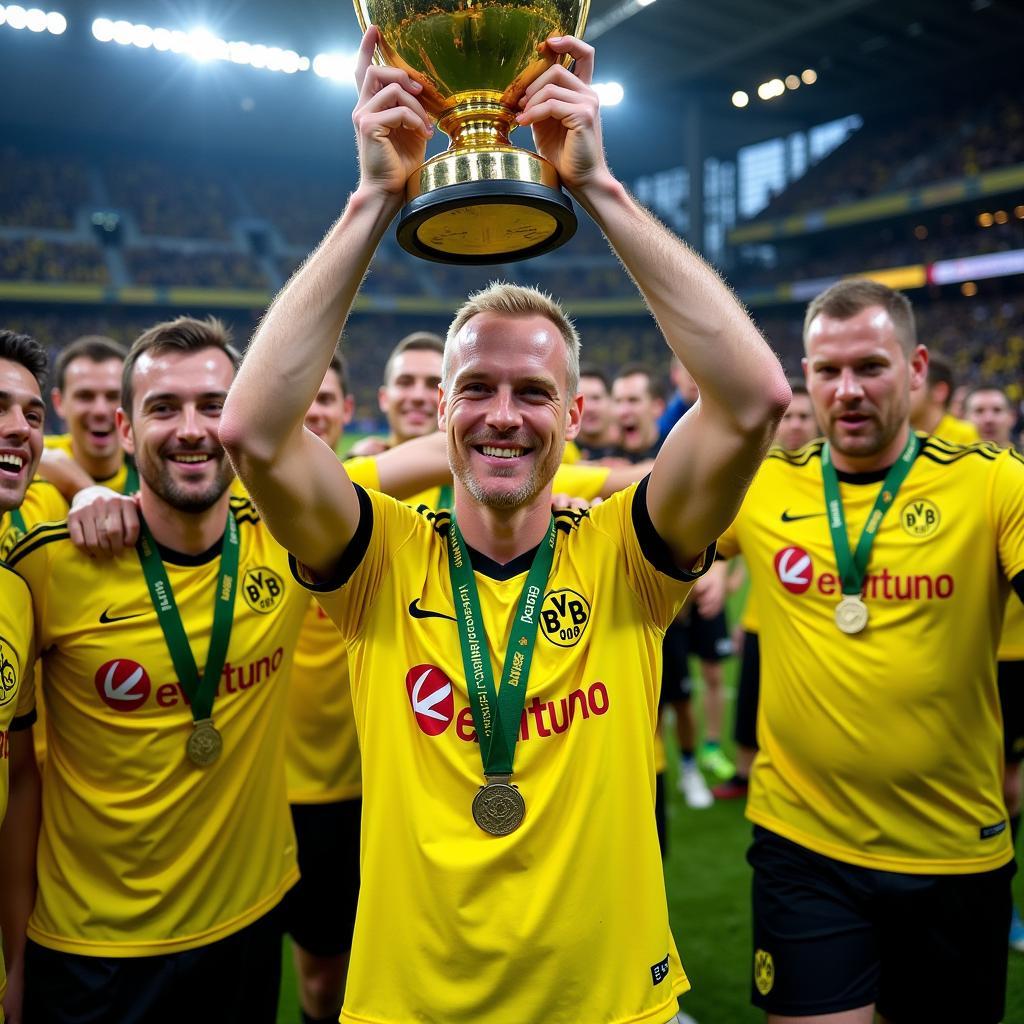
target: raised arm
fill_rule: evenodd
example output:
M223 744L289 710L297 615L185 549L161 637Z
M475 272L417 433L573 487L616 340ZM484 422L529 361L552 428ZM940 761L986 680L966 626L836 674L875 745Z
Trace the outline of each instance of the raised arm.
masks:
M700 399L673 429L655 461L648 489L648 509L657 531L671 548L679 564L686 567L730 524L791 396L780 364L731 291L700 257L637 204L609 170L602 149L598 98L589 87L594 67L594 49L578 40L566 36L547 42L556 52L572 54L576 61L574 74L556 64L530 87L520 123L532 125L539 152L557 166L563 181L599 225L646 300L670 348L692 374L700 391Z
M351 481L329 447L303 427L303 418L321 383L359 287L378 244L402 202L406 178L423 160L426 142L434 129L415 96L421 88L398 69L370 66L377 33L371 28L363 39L357 72L360 93L353 115L360 155L360 182L342 214L322 242L276 298L253 339L223 411L219 435L239 475L277 539L314 572L329 574L358 526L359 507Z

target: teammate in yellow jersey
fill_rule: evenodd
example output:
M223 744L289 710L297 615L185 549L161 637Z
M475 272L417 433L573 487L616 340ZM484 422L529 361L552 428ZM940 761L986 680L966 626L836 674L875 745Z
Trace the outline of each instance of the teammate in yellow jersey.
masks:
M736 771L731 778L711 788L715 799L745 799L748 791L750 771L757 749L756 723L760 684L760 653L759 624L756 605L756 594L749 588L736 641L740 661L733 719L733 736L736 746ZM807 387L803 380L789 379L793 398L779 426L774 443L784 450L793 451L801 448L820 435ZM739 559L740 566L730 568L728 587L733 590L742 585L745 572Z
M565 443L579 428L578 336L559 308L536 290L497 284L462 307L446 339L440 414L456 479L453 515L417 511L360 487L301 427L368 264L403 200L405 179L423 159L429 121L405 72L370 64L378 34L370 28L360 49L356 111L362 178L339 221L273 304L252 344L221 421L221 437L272 528L297 558L296 573L310 585L347 640L363 769L362 881L342 1021L393 1024L417 1019L459 1024L604 1021L608 1024L664 1024L677 1013L677 996L688 987L671 938L654 817L654 738L661 639L761 459L789 394L778 362L726 288L694 254L636 205L606 168L601 147L592 48L570 37L548 40L552 50L575 58L578 76L557 65L531 86L520 121L533 124L539 148L603 229L643 291L668 340L701 380L702 401L666 442L648 478L586 514L550 512L551 483Z
M584 398L584 411L579 435L576 442L582 458L595 461L613 457L619 444L619 431L611 398L611 380L606 371L595 364L582 364L580 372L580 392Z
M38 857L38 894L28 929L25 975L25 1020L71 1023L87 1011L96 1020L128 1022L174 1019L249 1022L275 1020L280 967L281 922L276 907L297 877L295 843L285 792L284 727L289 670L309 596L290 579L284 552L272 539L249 502L229 495L233 473L216 433L237 358L218 322L180 319L152 327L135 342L125 363L118 429L123 448L137 459L144 532L136 549L102 562L77 552L61 524L41 526L21 540L10 560L32 589L48 716L49 747Z
M998 684L1003 723L1005 765L1003 789L1015 850L1020 829L1022 802L1022 777L1021 764L1024 759L1024 606L1011 598L1008 604L998 651ZM1006 393L997 388L983 385L970 390L965 397L965 415L976 428L982 440L1007 448L1013 447L1012 434L1015 418L1011 403ZM1024 952L1024 924L1018 911L1014 906L1009 938L1011 948Z
M39 778L34 755L31 728L35 718L31 667L33 622L31 598L25 583L5 564L0 561L0 936L0 1023L21 1024L23 960L26 923L31 907L39 802ZM0 329L0 530L22 504L42 454L45 407L42 397L48 364L45 350L30 336ZM8 985L5 963L11 975Z
M126 349L112 339L97 335L79 337L62 350L56 361L51 399L54 409L67 425L67 434L48 436L42 466L42 474L57 483L70 501L79 490L93 483L102 484L120 493L136 489L135 477L121 447L115 424L115 415L120 402L121 376Z
M952 363L939 352L930 352L926 384L911 395L910 423L913 429L925 432L953 444L970 444L979 441L977 429L970 421L956 418L949 412L955 385Z
M871 1024L876 1013L887 1022L1000 1022L1005 994L1012 848L1002 793L1002 745L995 656L1007 599L1024 568L1024 461L991 445L957 446L910 430L910 396L925 385L928 351L916 342L913 313L906 297L872 281L850 280L835 285L810 303L804 324L805 374L817 419L827 439L794 452L770 451L733 525L719 541L722 555L744 554L757 597L763 647L758 742L746 814L753 821L754 919L753 998L775 1024L811 1017L822 1024Z

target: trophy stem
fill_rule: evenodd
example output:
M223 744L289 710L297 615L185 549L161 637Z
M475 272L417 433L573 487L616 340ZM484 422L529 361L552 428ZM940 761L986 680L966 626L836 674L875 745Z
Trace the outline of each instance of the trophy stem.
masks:
M451 140L449 150L490 149L510 146L509 135L515 124L516 110L502 103L473 98L459 104L443 114L438 121L438 126Z

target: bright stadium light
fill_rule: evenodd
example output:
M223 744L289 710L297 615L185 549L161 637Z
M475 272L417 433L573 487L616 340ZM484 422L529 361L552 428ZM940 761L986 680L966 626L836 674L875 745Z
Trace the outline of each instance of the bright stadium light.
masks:
M738 108L743 108L747 106L749 102L749 96L744 90L737 90L732 94L731 101L734 106Z
M757 91L759 98L765 101L781 96L785 91L785 86L781 79L776 78L759 85Z
M806 69L801 73L801 78L804 84L811 85L815 83L818 77L816 72L812 69Z
M604 83L593 83L592 87L598 95L601 106L615 106L620 104L624 98L624 90L621 84L615 81Z
M323 53L315 56L312 63L313 72L318 76L340 82L345 81L353 84L356 61L355 54Z
M791 90L795 90L799 88L801 84L800 78L794 74L790 74L784 79L786 88Z
M67 25L67 18L60 12L55 11L46 13L46 27L48 32L54 35L61 35L66 31Z
M36 8L31 8L26 13L26 26L31 32L40 33L46 31L46 12Z
M124 46L131 45L135 25L134 27L130 22L123 20L114 21L113 30L113 38L114 42Z
M92 24L92 32L95 38L101 42L107 43L112 41L113 37L113 23L110 19L104 18L96 18Z
M11 5L6 8L6 22L9 27L18 30L24 29L27 24L27 13L24 8L18 5Z
M648 6L656 0L636 0L638 7L644 7Z

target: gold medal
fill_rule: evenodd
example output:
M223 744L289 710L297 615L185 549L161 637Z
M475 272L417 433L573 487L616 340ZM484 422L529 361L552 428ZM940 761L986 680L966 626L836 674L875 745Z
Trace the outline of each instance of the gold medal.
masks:
M193 724L193 731L187 741L186 752L190 761L198 767L205 768L213 764L220 757L223 747L223 739L210 718L197 720Z
M503 836L514 832L521 824L525 816L525 802L519 790L509 782L511 775L492 775L486 777L486 782L473 799L472 812L475 823L483 830L492 836Z
M859 595L845 595L837 605L834 612L835 620L838 629L845 634L852 635L859 633L866 627L869 617L867 606Z

